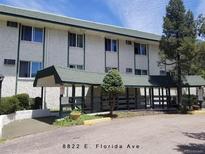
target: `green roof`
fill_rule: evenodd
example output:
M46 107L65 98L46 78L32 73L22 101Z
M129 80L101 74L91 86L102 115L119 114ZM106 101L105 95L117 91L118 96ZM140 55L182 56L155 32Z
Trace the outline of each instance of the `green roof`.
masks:
M105 73L97 73L71 69L57 66L52 66L37 72L37 74L34 82L34 86L37 87L45 86L46 87L53 87L62 85L77 84L94 85L98 85L102 84ZM132 75L121 74L122 79L125 86L130 87L174 87L176 86L176 82L169 76L148 76L144 75L140 76ZM205 85L205 81L202 77L198 76L186 76L183 82L185 87L186 86L203 86Z
M131 37L136 38L149 40L154 41L159 41L161 37L160 35L144 32L139 31L125 28L116 26L99 23L82 20L77 19L64 16L57 15L49 13L42 12L25 9L14 7L9 6L5 5L0 5L0 15L14 16L15 17L27 19L36 20L51 23L55 24L68 26L97 31L108 33L109 33Z

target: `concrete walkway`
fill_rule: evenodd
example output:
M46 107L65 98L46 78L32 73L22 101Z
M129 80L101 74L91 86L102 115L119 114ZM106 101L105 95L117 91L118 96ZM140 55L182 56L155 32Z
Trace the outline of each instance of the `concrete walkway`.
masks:
M0 153L5 154L47 154L62 154L85 153L92 154L112 154L110 153L123 154L129 153L138 154L157 154L194 153L200 154L205 153L205 115L155 115L151 116L142 116L131 118L119 119L91 126L79 126L55 129L50 131L27 136L8 141L5 143L0 145Z
M46 117L44 118L30 119L22 120L18 120L11 123L5 126L4 125L3 132L3 138L8 139L14 138L27 135L41 132L55 129L56 127L52 125L51 125L55 119L55 117Z

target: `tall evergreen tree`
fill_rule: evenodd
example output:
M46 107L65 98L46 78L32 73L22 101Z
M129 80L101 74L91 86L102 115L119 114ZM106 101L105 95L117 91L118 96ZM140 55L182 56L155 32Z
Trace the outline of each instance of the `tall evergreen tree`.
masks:
M187 13L182 0L170 0L168 5L166 8L166 16L164 17L163 30L163 34L161 38L160 45L160 53L162 56L162 63L166 65L175 65L174 70L176 73L176 77L178 85L177 84L178 102L181 106L182 102L181 100L182 96L182 80L183 74L187 74L189 72L191 65L187 62L194 58L194 56L196 37L196 28L194 20L193 13L189 10ZM171 61L171 63L167 63L167 60Z

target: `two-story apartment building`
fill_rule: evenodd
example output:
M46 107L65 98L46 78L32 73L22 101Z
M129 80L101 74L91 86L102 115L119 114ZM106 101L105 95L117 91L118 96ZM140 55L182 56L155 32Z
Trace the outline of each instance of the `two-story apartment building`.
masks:
M0 5L0 73L5 76L2 87L2 97L14 95L20 93L28 93L32 97L41 97L41 92L44 92L44 99L48 108L54 109L59 107L58 103L60 90L59 88L52 87L43 88L45 89L33 87L34 78L38 70L54 65L91 72L104 73L113 68L117 69L123 74L135 76L165 75L167 71L167 67L159 65L160 58L159 55L159 44L160 36L158 35L138 31L115 26L80 20L57 15L16 8L8 6ZM66 88L66 96L70 96L72 92L71 88ZM80 87L76 87L76 95L81 92Z

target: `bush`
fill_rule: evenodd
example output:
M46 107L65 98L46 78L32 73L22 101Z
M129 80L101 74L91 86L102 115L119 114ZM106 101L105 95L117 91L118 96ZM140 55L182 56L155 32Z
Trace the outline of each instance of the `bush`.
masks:
M21 94L16 95L13 97L16 97L19 101L19 105L18 110L30 109L29 108L29 95L25 93L23 93Z
M9 114L15 112L19 107L19 103L20 103L18 99L14 96L10 97L7 97L2 99L0 105L0 112L1 116L3 114Z

